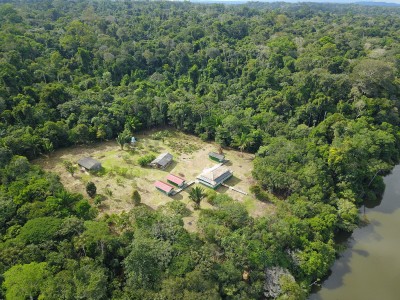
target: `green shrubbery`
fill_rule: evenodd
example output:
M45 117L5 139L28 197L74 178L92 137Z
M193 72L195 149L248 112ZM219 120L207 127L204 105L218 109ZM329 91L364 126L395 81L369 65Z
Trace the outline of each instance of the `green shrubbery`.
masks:
M154 154L148 154L143 156L138 159L138 163L141 167L145 167L149 165L149 163L153 161L156 157Z

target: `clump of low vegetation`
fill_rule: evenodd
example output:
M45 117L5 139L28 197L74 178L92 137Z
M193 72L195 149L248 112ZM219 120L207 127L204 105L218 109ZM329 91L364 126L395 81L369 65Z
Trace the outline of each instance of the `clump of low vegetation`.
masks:
M166 138L171 137L171 135L172 135L170 131L166 130L162 130L152 134L151 137L152 139L157 140L162 140L160 141L164 142Z
M93 201L94 203L98 208L99 205L100 207L102 203L107 199L104 195L98 194L97 193L94 197Z
M105 187L104 189L104 193L109 197L112 197L113 196L113 192L112 191L109 187Z
M86 187L86 191L89 196L89 197L94 198L95 194L96 196L97 189L96 185L91 181L89 181L88 183L87 181Z
M149 165L156 157L154 154L148 154L143 156L142 156L138 159L138 163L141 167L145 167Z
M271 201L271 200L267 192L262 189L259 185L252 185L250 188L250 192L253 193L256 198L257 199L264 202L268 202Z
M68 173L70 173L72 177L73 177L78 168L70 161L68 160L64 160L63 162L63 166L64 166Z

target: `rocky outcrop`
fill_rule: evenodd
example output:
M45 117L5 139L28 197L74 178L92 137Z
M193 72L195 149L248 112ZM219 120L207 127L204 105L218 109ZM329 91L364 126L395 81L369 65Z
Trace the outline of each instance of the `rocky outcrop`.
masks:
M292 276L288 270L281 267L270 267L265 270L266 280L265 278L264 289L264 296L268 299L274 299L278 297L280 295L281 291L281 286L280 282L281 276L285 275L287 276L294 281L295 281L294 277Z

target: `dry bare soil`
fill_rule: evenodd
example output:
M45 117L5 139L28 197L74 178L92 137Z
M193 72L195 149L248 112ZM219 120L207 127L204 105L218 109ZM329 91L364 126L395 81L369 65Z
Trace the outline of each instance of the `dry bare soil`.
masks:
M191 187L172 197L167 196L157 190L153 185L156 180L166 181L166 176L170 173L183 177L188 181L194 180L204 169L212 166L217 163L207 158L210 151L218 152L218 145L205 142L196 137L172 130L154 130L140 133L136 135L138 142L133 148L126 146L123 151L115 141L109 141L95 144L78 146L62 149L52 153L49 157L45 157L35 160L34 163L40 165L44 170L55 173L60 176L61 180L67 190L86 195L85 186L88 181L92 181L96 184L98 194L104 195L106 199L99 208L101 214L108 214L126 212L133 208L131 196L133 190L137 189L141 195L142 203L155 208L174 200L183 201L192 212L192 216L184 218L186 229L195 230L198 211L193 211L192 204L187 194ZM255 217L267 214L273 210L273 206L259 201L249 194L249 187L254 183L251 175L253 154L241 153L237 151L224 149L225 158L230 161L226 164L233 172L234 176L225 183L248 193L249 195L244 195L224 187L219 187L215 192L226 194L245 205L251 215ZM78 168L74 176L68 173L63 165L63 161L68 160L75 164L80 158L88 156L94 158L102 162L103 170L96 174L89 173ZM157 155L164 152L170 152L174 158L173 163L164 170L140 167L137 161L139 157L151 153ZM209 208L212 206L203 200L200 208ZM154 136L163 137L155 140Z

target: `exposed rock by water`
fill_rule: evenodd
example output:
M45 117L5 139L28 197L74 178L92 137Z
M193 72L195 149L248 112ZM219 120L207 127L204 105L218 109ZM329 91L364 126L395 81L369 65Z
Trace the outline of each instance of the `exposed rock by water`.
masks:
M277 297L278 297L281 292L281 285L280 280L283 275L285 275L292 280L295 281L294 277L291 274L288 270L281 267L270 267L265 270L266 280L265 278L264 289L264 296L268 299L273 299Z

